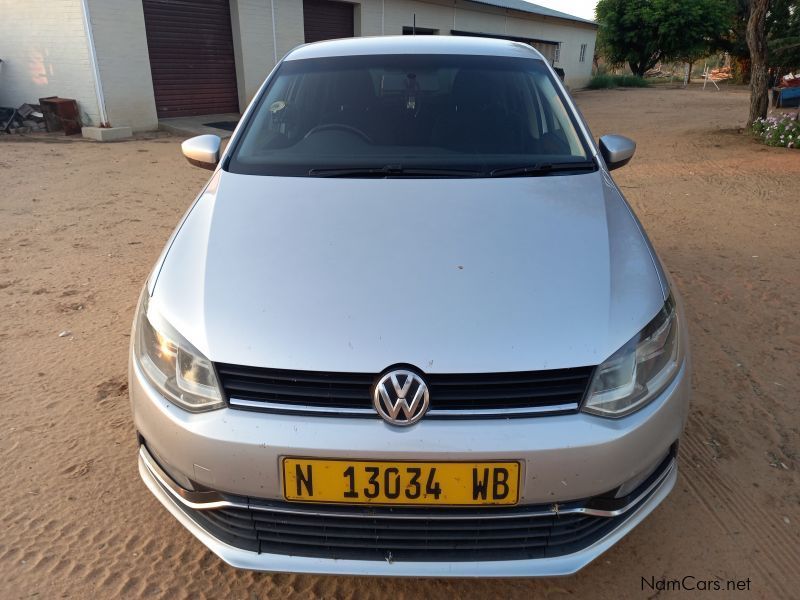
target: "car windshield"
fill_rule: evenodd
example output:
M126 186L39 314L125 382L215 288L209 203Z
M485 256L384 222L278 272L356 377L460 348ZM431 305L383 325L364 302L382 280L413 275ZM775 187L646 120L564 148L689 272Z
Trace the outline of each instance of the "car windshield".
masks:
M532 58L462 55L422 55L407 54L333 57L285 61L271 80L248 119L225 168L233 173L293 176L403 176L484 176L488 175L569 172L594 167L584 141L558 87L544 61Z

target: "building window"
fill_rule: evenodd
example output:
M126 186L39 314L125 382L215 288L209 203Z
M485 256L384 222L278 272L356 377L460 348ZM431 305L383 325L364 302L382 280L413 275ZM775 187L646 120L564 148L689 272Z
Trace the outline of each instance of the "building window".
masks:
M560 62L560 43L559 43L555 46L553 56L553 62L555 63Z
M585 62L587 46L587 44L581 44L579 60L579 62Z
M558 61L558 54L559 44L560 43L530 40L529 44L542 54L542 55L551 65Z
M439 31L438 29L427 28L418 26L414 27L410 26L404 26L402 29L402 35L438 35Z

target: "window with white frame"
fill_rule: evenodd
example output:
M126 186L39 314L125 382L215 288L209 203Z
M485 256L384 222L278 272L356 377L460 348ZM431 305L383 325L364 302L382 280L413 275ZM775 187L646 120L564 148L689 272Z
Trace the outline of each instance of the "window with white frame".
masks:
M581 44L579 60L579 62L585 62L587 46L587 44L583 43L585 44Z
M554 53L553 62L556 63L560 61L560 43L559 43L555 45Z

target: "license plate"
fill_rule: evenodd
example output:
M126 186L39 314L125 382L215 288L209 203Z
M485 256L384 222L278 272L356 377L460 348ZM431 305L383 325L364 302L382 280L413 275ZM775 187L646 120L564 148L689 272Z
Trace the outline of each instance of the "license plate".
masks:
M289 501L352 504L412 505L512 505L518 502L519 462L391 462L290 458L283 458L284 497Z

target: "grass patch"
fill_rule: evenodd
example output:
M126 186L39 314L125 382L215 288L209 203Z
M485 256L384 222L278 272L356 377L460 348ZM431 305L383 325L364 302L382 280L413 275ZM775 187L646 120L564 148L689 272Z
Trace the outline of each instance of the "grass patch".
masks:
M652 77L645 80L648 85L660 85L669 84L682 83L682 78L660 77Z
M643 78L633 75L617 75L599 74L592 77L587 86L590 89L610 89L618 87L647 87L651 84Z

